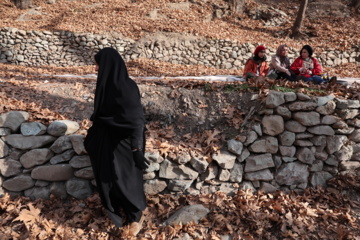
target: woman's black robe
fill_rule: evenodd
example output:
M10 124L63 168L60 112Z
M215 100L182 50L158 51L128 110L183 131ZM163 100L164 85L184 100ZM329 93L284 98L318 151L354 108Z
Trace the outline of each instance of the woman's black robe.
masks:
M125 63L117 51L111 48L104 48L95 55L95 59L99 66L99 70L96 87L94 105L94 112L91 117L93 124L89 130L84 142L85 147L90 157L97 186L102 202L114 224L118 227L122 226L122 219L119 213L119 208L123 209L127 215L129 221L139 221L142 212L146 207L146 200L143 189L143 179L142 170L135 166L132 149L144 149L145 145L144 128L145 128L143 110L140 100L140 95L139 90L135 82L129 78Z

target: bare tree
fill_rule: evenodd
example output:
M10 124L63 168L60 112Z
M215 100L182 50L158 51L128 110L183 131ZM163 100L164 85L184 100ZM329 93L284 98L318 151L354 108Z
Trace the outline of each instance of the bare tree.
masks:
M359 14L360 12L360 0L352 0L351 4L350 5L350 6L355 8L355 11L356 9Z
M30 7L32 3L32 1L30 0L11 0L9 1L13 2L16 7L22 9L26 9Z
M233 12L240 14L244 13L243 12L243 11L245 0L229 0L230 6Z
M297 16L294 24L292 29L292 33L291 33L290 37L293 38L297 39L302 37L303 35L303 33L301 31L303 20L305 16L306 10L308 4L308 0L302 0Z

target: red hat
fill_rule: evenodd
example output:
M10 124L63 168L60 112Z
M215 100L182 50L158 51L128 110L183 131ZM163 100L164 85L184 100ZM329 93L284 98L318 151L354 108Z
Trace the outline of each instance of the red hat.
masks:
M254 55L257 55L260 51L265 50L267 49L263 46L261 45L260 45L257 47L256 48L254 52Z

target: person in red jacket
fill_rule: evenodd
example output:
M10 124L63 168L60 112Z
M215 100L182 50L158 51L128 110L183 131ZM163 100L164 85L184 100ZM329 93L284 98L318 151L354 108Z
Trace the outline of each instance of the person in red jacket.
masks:
M260 45L255 49L254 54L254 56L248 59L245 65L244 74L244 78L248 79L249 78L254 78L257 76L266 76L268 72L269 68L269 67L266 61L266 49L264 46Z
M300 76L303 81L308 82L313 82L319 84L326 82L326 80L325 80L320 76L322 72L322 68L317 59L313 57L312 58L313 52L313 51L312 47L308 45L304 45L300 52L300 57L296 58L295 61L291 64L290 69L298 76Z

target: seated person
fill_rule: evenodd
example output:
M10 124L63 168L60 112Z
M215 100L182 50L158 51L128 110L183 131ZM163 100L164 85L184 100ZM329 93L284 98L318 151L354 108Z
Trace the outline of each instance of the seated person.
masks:
M308 45L304 45L300 52L300 57L296 58L294 62L291 65L290 69L297 75L301 77L301 78L304 82L308 82L310 81L319 84L326 82L320 75L322 71L322 67L321 66L316 58L312 57L313 53L313 49Z
M256 48L254 52L254 56L248 59L245 65L244 74L244 78L248 79L250 78L254 78L257 76L261 76L265 77L268 73L269 67L266 61L266 48L261 45Z
M276 79L286 79L290 81L296 81L296 76L293 71L290 70L290 61L288 57L287 56L288 52L288 48L286 44L283 44L278 47L276 54L272 56L271 61L269 75L275 73L277 75Z

